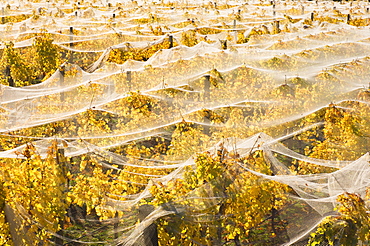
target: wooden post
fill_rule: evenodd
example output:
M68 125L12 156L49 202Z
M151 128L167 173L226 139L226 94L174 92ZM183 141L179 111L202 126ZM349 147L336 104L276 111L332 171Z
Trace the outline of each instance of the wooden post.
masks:
M26 229L22 225L21 217L17 214L14 211L9 205L5 203L4 206L5 219L8 223L9 225L9 229L14 246L15 245L30 245L33 243L32 242L26 233L27 233Z
M61 75L59 82L59 86L62 87L64 84L65 71L65 67L66 66L62 65L59 70ZM63 101L64 101L65 98L63 97L65 96L64 93L65 92L60 92L60 100Z
M66 202L66 195L68 191L69 183L69 179L67 178L67 174L68 170L65 156L65 152L64 149L57 149L56 157L56 161L61 173L62 177L65 178L65 183L61 185L64 190L63 189L64 202ZM64 245L63 235L64 219L61 219L60 221L60 225L62 229L56 233L61 236L59 237L55 237L54 240L55 244L58 245Z
M9 65L7 65L5 69L5 76L7 79L7 83L8 81L9 86L14 87L15 87L15 84L13 79L11 75L11 70Z
M274 23L274 29L273 34L277 34L280 33L280 22L277 20L275 20Z
M211 99L210 98L210 75L205 75L203 76L204 80L204 101L207 100Z
M204 97L203 101L205 102L210 100L211 94L211 75L207 74L203 76L204 80ZM210 123L209 117L210 118L209 112L207 110L207 116L206 114L203 118L205 125L204 124L203 130L204 134L209 135L209 126L205 124L208 124Z
M66 160L65 154L65 150L63 149L58 149L57 151L56 160L58 164L60 169L63 176L66 177L68 170ZM69 182L68 178L66 178L65 188L66 187L67 187Z
M351 15L349 14L347 14L346 22L348 25L351 19Z
M73 37L74 33L73 31L73 27L70 27L70 47L72 50L74 46L73 41ZM73 63L73 51L71 51L69 61L69 63Z
M107 86L107 91L108 95L112 95L115 91L115 86L113 81L111 81Z
M171 35L169 35L168 39L169 37L169 48L173 48L173 36Z
M143 230L142 234L133 244L133 246L158 246L158 233L156 224L153 223L147 227ZM155 209L152 205L146 205L148 204L144 205L139 206L139 220L142 221Z
M117 210L115 214L114 225L114 238L117 239L119 238L118 228L119 226L119 218Z
M70 27L70 35L73 35L74 31L73 33L73 27ZM70 41L73 41L73 37L74 36L70 37ZM73 46L73 43L71 43L71 46Z
M209 136L210 134L210 126L209 126L211 122L210 117L211 119L211 114L210 110L203 110L204 114L203 121L204 119L204 124L205 124L203 128L203 132L204 134Z
M123 41L123 35L121 31L118 33L118 39L119 43L122 43Z
M5 24L5 9L6 8L2 7L2 19L1 17L2 21L2 24Z
M129 91L131 91L132 76L131 71L126 71L126 80L128 87Z

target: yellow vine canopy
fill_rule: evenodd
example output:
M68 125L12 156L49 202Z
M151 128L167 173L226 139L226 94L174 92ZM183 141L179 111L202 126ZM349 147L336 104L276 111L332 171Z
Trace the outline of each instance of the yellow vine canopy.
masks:
M0 0L0 245L7 245L266 245L368 245L370 222L368 212L370 112L370 16L368 3L364 1L259 1L141 0L124 1L66 0Z

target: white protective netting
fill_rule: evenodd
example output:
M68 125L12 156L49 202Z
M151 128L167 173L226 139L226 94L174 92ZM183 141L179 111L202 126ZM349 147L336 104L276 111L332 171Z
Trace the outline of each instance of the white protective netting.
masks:
M169 237L181 238L189 245L204 245L199 235L188 233L180 226L200 224L202 228L217 227L215 238L221 233L219 229L234 224L225 217L239 216L240 211L221 214L211 211L248 185L252 187L272 181L289 186L283 205L259 224L250 228L250 235L258 235L265 222L279 214L279 235L275 242L255 236L259 241L239 240L250 245L290 245L305 239L325 216L334 214L337 196L346 192L358 194L365 198L370 172L368 149L369 127L370 36L368 3L364 1L348 2L314 1L111 1L0 1L0 46L3 53L9 42L14 43L14 49L22 51L32 46L37 35L45 32L51 35L53 42L68 58L51 76L40 83L21 87L0 85L0 135L4 138L0 160L27 159L23 152L31 145L42 159L47 159L53 142L62 150L73 176L84 175L100 163L104 172L109 172L118 189L102 188L100 210L112 212L106 219L79 215L78 221L84 221L93 227L86 235L72 233L79 228L51 231L54 243L63 245L98 244L127 245L150 245L153 222L159 225L167 224ZM214 179L214 183L204 183L184 194L175 194L171 199L144 212L138 212L143 202L157 201L152 187L162 187L182 179L197 166L199 152L217 156L221 148L230 160L224 174ZM157 46L169 43L173 37L173 47L162 47L140 61L129 59L119 63L113 63L113 52L152 52ZM165 144L166 152L132 154L135 145L153 147L152 140ZM7 210L24 220L34 221L28 210L19 205ZM256 153L269 165L269 171L256 167L247 161ZM94 194L81 195L78 205L95 203ZM234 240L223 235L211 242L215 245L223 245ZM72 167L81 161L82 157L91 160L89 169ZM82 178L69 183L69 191L84 193L88 190L73 188ZM318 172L306 173L298 171L305 163ZM103 231L108 235L99 240L90 238ZM320 141L320 146L311 145L310 139ZM345 135L353 127L354 137ZM31 246L33 238L23 236ZM39 221L35 221L41 230L45 226ZM229 184L227 192L218 189ZM19 15L22 21L11 21ZM251 182L244 181L252 174ZM14 140L12 147L5 144ZM224 224L218 225L221 216ZM318 149L323 146L322 154Z

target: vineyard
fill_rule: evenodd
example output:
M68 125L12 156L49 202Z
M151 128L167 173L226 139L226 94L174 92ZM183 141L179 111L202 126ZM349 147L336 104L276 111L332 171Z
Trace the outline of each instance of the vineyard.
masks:
M240 0L231 1L165 0L101 0L0 0L0 245L118 245L122 246L253 245L370 245L370 141L370 4L366 1L286 1Z

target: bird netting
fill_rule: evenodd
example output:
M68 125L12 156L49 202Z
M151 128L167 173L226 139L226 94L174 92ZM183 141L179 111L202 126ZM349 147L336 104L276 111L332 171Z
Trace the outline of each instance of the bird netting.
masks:
M11 245L191 245L297 245L308 242L309 234L329 218L340 218L347 210L334 210L349 198L367 206L369 181L370 93L370 16L367 2L297 1L71 1L46 0L32 1L0 1L0 140L1 144L0 223L0 243ZM347 239L344 234L335 239L337 243ZM359 236L361 243L366 244L370 238ZM351 229L348 217L343 226ZM358 223L370 220L359 216ZM368 235L363 230L355 235Z

